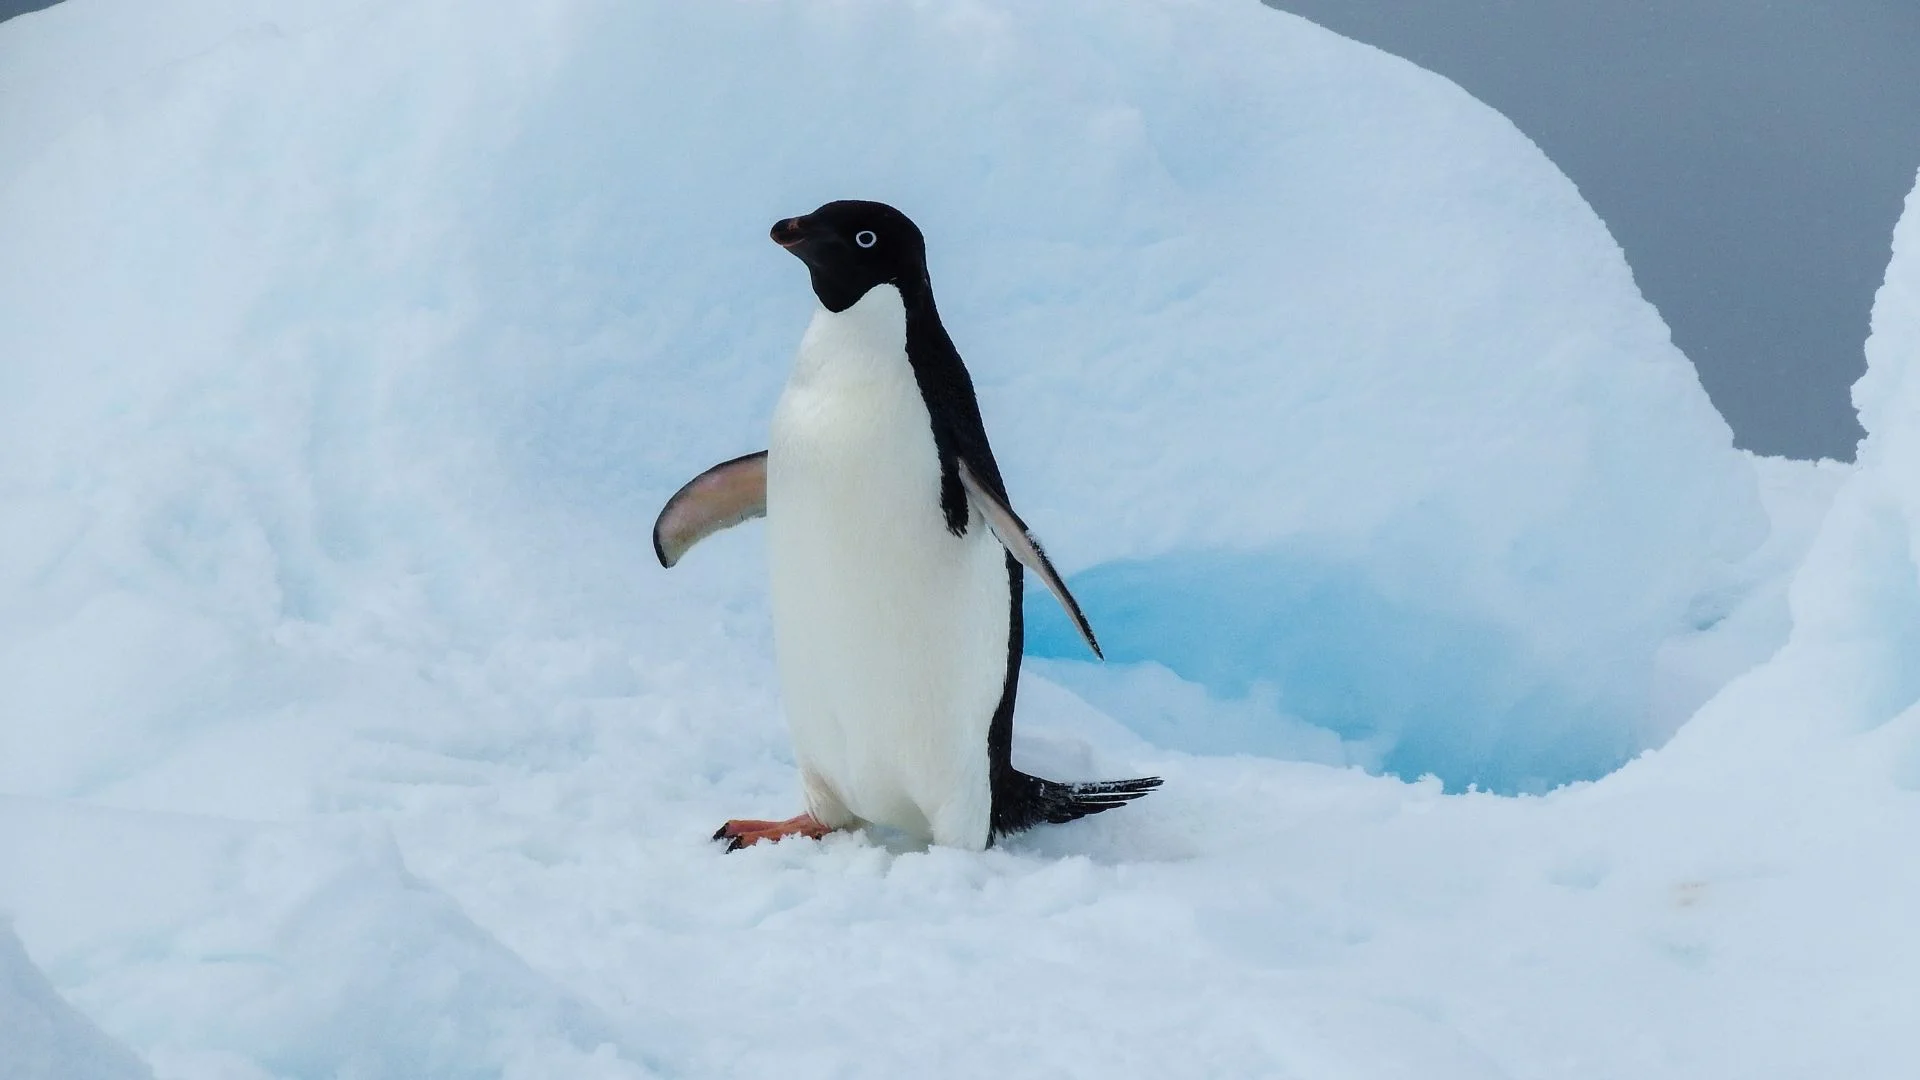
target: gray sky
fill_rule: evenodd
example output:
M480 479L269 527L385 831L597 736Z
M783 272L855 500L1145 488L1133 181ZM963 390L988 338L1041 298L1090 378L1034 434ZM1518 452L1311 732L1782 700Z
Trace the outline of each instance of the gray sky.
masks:
M1507 115L1573 179L1624 248L1643 292L1659 307L1742 446L1765 453L1850 458L1859 433L1846 390L1861 371L1871 301L1888 260L1891 231L1920 161L1920 0L1613 0L1266 0L1441 73ZM49 0L0 0L0 19L51 5Z
M1657 305L1743 447L1770 454L1851 458L1859 432L1847 393L1861 371L1871 302L1889 259L1891 232L1920 163L1920 4L1913 0L1610 0L1266 0L1440 73L1507 115L1573 179L1624 248L1644 294Z

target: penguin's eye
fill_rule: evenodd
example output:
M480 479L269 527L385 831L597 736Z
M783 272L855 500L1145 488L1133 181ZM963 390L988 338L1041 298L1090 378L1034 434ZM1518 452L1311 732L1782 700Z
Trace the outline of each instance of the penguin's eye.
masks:
M854 237L856 245L863 249L871 249L877 242L877 236L872 230L860 230Z

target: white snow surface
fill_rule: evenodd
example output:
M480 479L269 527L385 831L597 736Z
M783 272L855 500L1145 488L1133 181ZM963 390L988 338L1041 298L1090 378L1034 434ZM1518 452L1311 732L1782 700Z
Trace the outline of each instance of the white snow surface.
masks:
M162 1078L673 1076L1895 1077L1914 1003L1920 873L1899 856L1917 824L1915 507L1920 507L1920 210L1903 219L1857 399L1870 434L1854 470L1739 455L1603 229L1568 182L1502 119L1435 76L1249 2L570 2L530 4L75 0L0 27L0 906L26 945L0 971L30 989L38 972ZM1118 664L1089 666L1037 605L1016 757L1059 778L1164 774L1168 787L1129 809L967 853L850 834L723 855L706 838L721 820L799 808L773 672L759 530L715 537L670 573L653 564L645 533L662 499L698 468L757 447L811 303L800 268L764 238L771 221L843 195L892 200L927 229L942 311L972 369L1015 504L1046 538ZM30 1014L0 996L0 1034Z
M133 1054L101 1031L60 997L43 973L33 965L11 927L0 922L0 1080L139 1080L153 1075Z

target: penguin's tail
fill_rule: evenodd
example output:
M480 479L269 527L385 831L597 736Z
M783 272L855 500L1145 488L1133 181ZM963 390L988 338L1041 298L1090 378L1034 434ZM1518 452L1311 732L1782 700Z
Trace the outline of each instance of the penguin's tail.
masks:
M1117 781L1062 783L1011 770L1007 782L996 791L992 809L992 833L996 836L1017 832L1041 824L1065 823L1124 805L1160 787L1163 781L1159 776Z

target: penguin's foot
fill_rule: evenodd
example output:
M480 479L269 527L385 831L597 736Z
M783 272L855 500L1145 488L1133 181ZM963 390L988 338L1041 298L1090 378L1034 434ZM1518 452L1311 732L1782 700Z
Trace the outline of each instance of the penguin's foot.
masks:
M791 836L803 836L817 840L834 830L820 822L808 812L784 821L771 821L748 819L730 820L715 832L713 840L728 840L726 851L731 852L764 841L776 841Z

